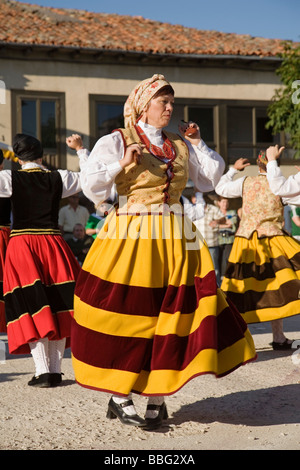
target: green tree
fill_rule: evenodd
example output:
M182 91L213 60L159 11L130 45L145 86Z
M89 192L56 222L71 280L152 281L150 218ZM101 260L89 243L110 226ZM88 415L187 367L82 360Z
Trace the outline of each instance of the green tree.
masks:
M299 43L286 42L284 46L284 52L281 54L282 60L281 64L275 72L280 78L282 84L280 88L276 90L271 103L268 108L267 112L269 120L266 125L267 128L270 128L273 134L284 132L287 136L289 145L296 151L295 158L300 158L300 47Z

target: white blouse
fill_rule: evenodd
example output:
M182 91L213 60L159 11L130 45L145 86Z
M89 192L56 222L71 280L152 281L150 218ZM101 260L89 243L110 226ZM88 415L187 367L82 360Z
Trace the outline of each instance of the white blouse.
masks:
M280 196L284 199L287 204L300 205L300 172L294 175L289 176L287 179L283 176L281 171L276 161L270 161L267 165L267 176L269 184L271 189L274 194Z
M228 198L234 198L241 197L243 189L243 184L245 176L242 177L235 180L233 180L234 176L240 172L232 167L220 178L220 180L216 186L215 191L220 196Z
M70 196L80 191L81 191L80 174L79 172L74 172L67 170L61 170L57 170L60 174L62 181L63 189L62 194L62 198ZM11 170L2 170L0 173L0 197L9 198L12 194L12 185ZM44 167L33 162L28 162L22 166L22 169L38 168L42 168ZM83 162L87 157L87 155L81 157Z
M81 180L82 189L85 195L96 204L97 204L109 198L113 187L114 181L117 175L122 169L120 161L124 156L124 148L123 139L120 132L116 131L111 134L101 137L95 145L88 159L85 157L89 152L85 149L77 151L80 160ZM193 182L196 189L202 192L207 192L213 190L220 178L225 168L225 163L221 156L216 152L208 148L202 139L197 147L187 142L189 150L189 176ZM139 125L143 130L152 144L162 147L163 143L162 130L139 121Z
M246 176L241 177L234 180L234 176L240 172L232 167L231 167L226 174L223 175L220 180L215 189L216 193L221 196L228 198L233 198L242 197L243 189L243 183ZM278 178L273 180L273 171L271 177L271 171L269 174L269 166L272 162L267 163L267 173L259 173L262 175L267 176L271 191L276 195L280 196L283 203L284 204L300 205L300 179L299 177L298 190L299 197L292 197L296 195L290 189L290 192L287 190L284 191L282 183L287 180L282 176L283 180ZM281 173L279 168L277 166L277 170ZM275 187L277 182L277 188ZM294 185L294 190L296 187ZM288 197L289 194L291 197ZM295 181L293 184L295 185Z

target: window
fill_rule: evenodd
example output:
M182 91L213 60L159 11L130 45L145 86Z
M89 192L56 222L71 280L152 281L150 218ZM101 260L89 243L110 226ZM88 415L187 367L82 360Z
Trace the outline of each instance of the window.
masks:
M201 136L205 142L209 145L213 144L215 139L214 138L214 122L213 107L196 107L188 106L188 120L194 122L198 124L200 128Z
M90 98L91 127L90 149L91 149L99 138L110 133L117 128L124 128L123 110L125 99L114 97L102 97L91 95Z
M266 110L259 108L255 108L256 131L256 141L259 143L270 143L274 142L275 139L270 129L266 129L266 125L269 119L268 118L266 114Z
M63 121L62 110L64 109L62 97L49 94L42 95L33 93L27 94L25 93L15 94L16 108L16 120L17 124L16 132L24 133L35 137L41 141L44 149L44 156L43 160L46 166L50 168L57 168L65 166L65 150L63 144L64 140L62 121Z
M115 129L124 127L123 110L123 105L119 104L109 103L96 103L96 115L97 135L97 139L105 135L111 133Z
M265 149L271 145L279 144L279 135L276 136L272 135L271 130L265 128L268 119L265 107L237 106L227 106L227 128L228 150L228 157L229 163L234 163L235 160L241 157L247 158L253 161L256 160L259 151Z

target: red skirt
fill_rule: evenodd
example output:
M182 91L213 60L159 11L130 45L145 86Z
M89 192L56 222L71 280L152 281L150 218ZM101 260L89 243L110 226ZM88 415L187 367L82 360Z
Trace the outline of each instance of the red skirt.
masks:
M3 294L3 283L4 263L6 254L7 246L9 241L10 229L9 227L0 227L0 333L6 333L7 331L5 314L5 310Z
M67 348L69 345L69 341L73 309L75 283L80 270L80 266L66 242L60 235L19 235L11 238L8 247L6 255L3 287L6 313L7 329L9 352L13 354L22 354L31 352L28 343L47 337L50 340L59 340L67 337Z

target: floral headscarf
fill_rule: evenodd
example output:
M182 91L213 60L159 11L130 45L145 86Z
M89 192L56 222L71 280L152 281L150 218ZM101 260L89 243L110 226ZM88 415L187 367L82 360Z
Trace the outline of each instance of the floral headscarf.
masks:
M149 78L144 80L137 85L132 91L128 97L125 103L124 108L124 119L125 127L133 127L137 122L146 106L151 99L159 90L165 86L170 85L163 75L156 74Z
M266 156L266 152L265 152L261 150L258 156L257 160L257 164L262 163L260 164L267 165L268 161Z

